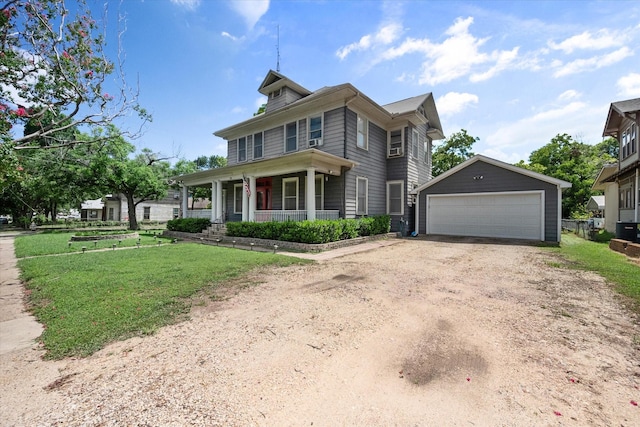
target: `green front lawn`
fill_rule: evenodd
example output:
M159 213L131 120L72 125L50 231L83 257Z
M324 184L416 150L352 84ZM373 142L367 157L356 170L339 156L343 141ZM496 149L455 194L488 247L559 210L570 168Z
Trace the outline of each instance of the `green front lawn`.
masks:
M636 308L640 309L640 266L632 262L624 255L609 249L608 244L589 241L571 234L563 234L560 247L551 249L550 250L573 262L570 267L596 272L615 285L617 291L624 295L629 297L635 302Z
M283 266L306 261L276 254L247 251L196 244L166 245L158 247L72 254L64 256L50 256L22 259L17 262L28 290L33 313L46 328L41 338L49 358L56 359L71 356L87 356L100 349L110 342L152 333L160 327L184 318L191 306L190 298L200 291L211 293L224 282L259 267ZM53 235L34 235L16 239L16 244L26 249L40 244L66 247L66 240L57 241Z
M46 232L30 235L20 236L15 239L15 253L17 258L45 255L82 252L83 246L88 251L99 249L112 249L114 244L118 247L137 247L138 238L109 239L90 241L70 241L71 237L76 233L70 232ZM157 245L159 240L162 243L170 243L173 239L160 236L161 231L155 231L157 235L153 235L154 231L140 231L139 230L140 246ZM120 234L120 231L114 231L113 234Z

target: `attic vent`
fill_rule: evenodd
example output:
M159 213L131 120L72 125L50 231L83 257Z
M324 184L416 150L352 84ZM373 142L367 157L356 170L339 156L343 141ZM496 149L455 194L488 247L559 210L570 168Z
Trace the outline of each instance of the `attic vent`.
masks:
M418 108L418 112L424 116L426 117L424 108L421 104Z
M279 89L275 91L270 93L270 98L273 99L281 96L282 89Z

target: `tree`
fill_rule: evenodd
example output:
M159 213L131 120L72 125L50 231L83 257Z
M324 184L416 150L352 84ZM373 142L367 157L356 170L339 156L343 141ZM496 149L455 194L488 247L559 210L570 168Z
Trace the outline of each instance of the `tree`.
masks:
M435 147L435 150L432 157L432 172L433 176L437 176L470 158L475 154L471 150L474 143L480 140L479 138L468 135L466 129L460 129L462 131L452 134L449 138L445 139L443 143Z
M563 192L562 213L563 217L583 217L587 215L586 204L593 193L591 188L598 173L604 164L615 162L617 158L611 157L612 153L617 154L617 149L612 147L611 141L606 140L596 145L591 145L576 141L570 136L566 134L558 134L546 145L531 153L528 164L521 162L515 165L542 173L555 178L570 182L573 186Z
M134 151L133 145L126 141L117 130L112 126L109 130L109 137L107 143L103 145L88 171L95 180L95 186L103 188L105 194L109 192L124 195L128 205L129 229L138 230L138 223L136 213L136 207L141 203L148 200L157 200L166 196L169 184L170 166L166 159L159 158L156 154L149 149L144 149L133 158L129 157Z
M65 4L64 0L9 0L0 8L0 42L2 49L0 56L0 143L13 150L61 147L95 141L79 139L73 133L63 132L80 126L95 127L105 126L133 110L137 111L144 122L151 117L137 103L137 93L127 88L120 61L116 64L108 59L104 51L106 24L99 25L92 17L89 7L81 0L74 5L74 14ZM120 79L117 97L106 92L107 79L116 69ZM16 125L28 125L23 136L14 136L10 130ZM119 30L118 39L123 34Z
M227 165L227 160L225 157L217 155L212 155L210 156L200 156L192 161L182 159L177 162L174 166L172 173L173 176L176 176L193 173L202 170L206 170L224 167ZM191 191L191 209L193 209L196 201L200 200L204 200L211 197L211 187L190 187Z

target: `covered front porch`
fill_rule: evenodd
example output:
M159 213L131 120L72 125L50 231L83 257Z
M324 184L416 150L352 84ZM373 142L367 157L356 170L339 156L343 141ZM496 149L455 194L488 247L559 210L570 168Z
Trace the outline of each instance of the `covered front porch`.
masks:
M352 161L314 149L309 149L299 152L285 155L280 157L229 166L176 177L181 184L183 193L181 215L184 218L194 217L209 218L212 223L223 223L227 221L249 221L254 222L277 221L295 221L325 219L338 219L344 211L341 207L344 203L344 191L334 191L342 187L342 173L356 165ZM211 209L197 210L188 210L188 188L193 186L211 186ZM331 196L325 198L325 192L329 192Z

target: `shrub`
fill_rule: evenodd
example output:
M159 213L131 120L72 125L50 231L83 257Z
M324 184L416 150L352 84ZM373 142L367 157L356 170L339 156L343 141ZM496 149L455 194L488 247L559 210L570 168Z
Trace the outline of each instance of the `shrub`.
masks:
M390 216L384 215L377 217L371 217L356 219L322 220L296 222L292 221L280 222L273 221L260 223L244 222L230 222L226 224L228 236L278 240L313 244L326 243L363 236L388 233L390 228Z
M167 230L174 231L190 233L201 233L205 229L210 226L211 223L209 219L205 218L178 218L180 219L169 220L167 223Z

